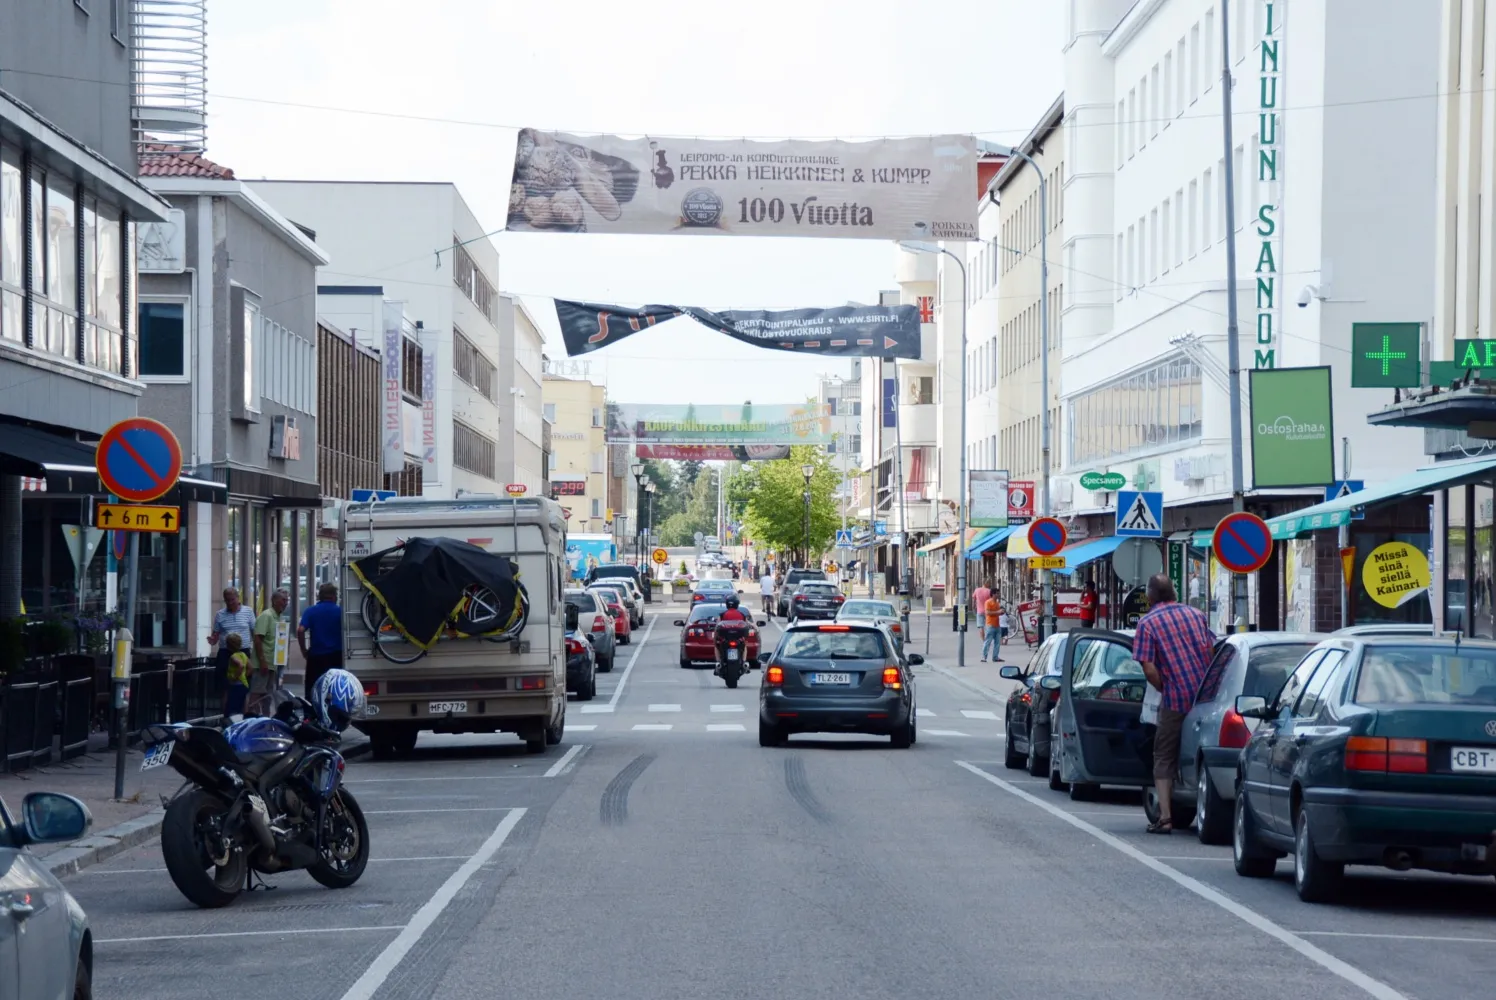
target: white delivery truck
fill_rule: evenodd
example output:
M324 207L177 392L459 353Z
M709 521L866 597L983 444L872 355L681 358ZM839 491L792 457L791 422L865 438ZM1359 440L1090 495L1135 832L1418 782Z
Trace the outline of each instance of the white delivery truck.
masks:
M527 752L540 753L561 740L565 723L566 696L565 589L567 579L565 519L561 506L548 498L465 497L453 500L402 498L345 505L340 527L345 664L364 684L367 706L354 724L369 736L376 758L410 753L420 732L459 733L513 732L525 741ZM517 634L461 636L462 631L479 631L468 622L483 620L484 591L471 587L472 604L463 608L439 640L422 649L400 634L352 565L384 551L380 566L387 571L401 558L405 544L416 538L458 540L513 561L528 601L528 615Z

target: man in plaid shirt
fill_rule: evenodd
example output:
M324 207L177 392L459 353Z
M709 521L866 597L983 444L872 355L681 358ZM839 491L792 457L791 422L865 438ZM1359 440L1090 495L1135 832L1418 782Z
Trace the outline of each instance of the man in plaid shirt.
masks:
M1179 603L1171 579L1163 573L1150 578L1146 591L1151 610L1138 622L1133 651L1134 658L1140 662L1148 682L1161 693L1154 753L1154 777L1159 801L1160 819L1148 827L1148 833L1172 834L1171 798L1173 781L1178 771L1182 724L1209 666L1216 641L1201 610Z

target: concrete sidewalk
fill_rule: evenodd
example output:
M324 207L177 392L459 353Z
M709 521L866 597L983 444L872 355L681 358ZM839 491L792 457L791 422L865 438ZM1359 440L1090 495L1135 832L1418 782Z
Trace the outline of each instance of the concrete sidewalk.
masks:
M965 666L957 666L959 635L952 630L949 611L928 616L918 610L910 616L910 635L905 643L907 651L926 656L926 667L979 695L1004 704L1016 683L999 677L1002 666L1013 665L1023 668L1027 665L1034 651L1025 645L1021 636L1011 636L1003 646L999 662L981 662L982 639L980 629L973 623L969 623L965 639Z
M162 797L170 797L184 781L179 774L168 766L141 772L142 752L138 746L127 750L124 771L124 797L114 798L116 752L107 746L107 734L97 733L92 735L88 753L73 760L53 763L15 774L0 774L0 795L14 815L26 793L49 790L74 796L87 804L93 819L91 836L69 844L42 845L32 849L37 856L44 857L54 874L64 876L104 860L158 835L163 814ZM348 730L338 750L348 759L368 752L368 739L356 729Z

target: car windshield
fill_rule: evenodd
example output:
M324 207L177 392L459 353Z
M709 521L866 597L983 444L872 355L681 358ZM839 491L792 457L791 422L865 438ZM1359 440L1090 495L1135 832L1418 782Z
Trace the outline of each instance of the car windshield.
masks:
M792 631L786 638L782 657L791 658L847 659L885 659L886 651L881 633L872 630L840 631Z
M628 566L599 566L594 572L595 578L610 577L634 577L638 572L634 567Z
M1355 700L1361 704L1417 704L1496 705L1496 650L1463 648L1419 646L1372 646L1364 654Z
M716 620L727 608L722 604L709 604L703 603L695 606L688 617L688 623L693 623L703 620L709 619Z
M892 618L896 616L893 606L887 602L864 601L849 601L843 605L840 616L866 618L883 617Z
M699 591L730 591L735 589L731 580L713 579L707 579L699 582L697 589Z
M1260 697L1270 701L1281 691L1291 671L1316 644L1310 643L1287 643L1252 647L1250 651L1242 695Z

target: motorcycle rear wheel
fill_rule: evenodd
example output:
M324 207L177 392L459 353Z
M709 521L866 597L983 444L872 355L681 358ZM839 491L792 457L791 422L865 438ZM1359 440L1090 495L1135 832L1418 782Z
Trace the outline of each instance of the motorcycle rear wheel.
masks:
M330 849L336 856L330 860L325 852L321 861L307 869L313 880L329 888L336 889L348 888L358 881L367 866L370 851L368 828L363 814L357 802L347 790L340 787L329 804L327 819L329 828L324 835Z
M230 851L226 865L216 867L205 836L204 825L211 822L216 812L220 823L229 806L199 788L170 802L163 819L161 837L163 858L173 883L187 899L202 908L221 908L233 902L241 892L246 880L246 855L242 845Z

